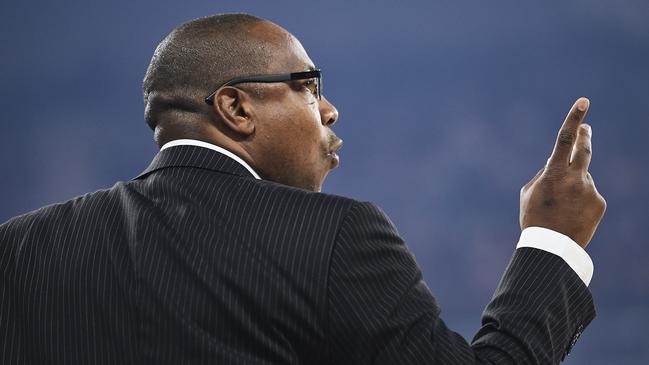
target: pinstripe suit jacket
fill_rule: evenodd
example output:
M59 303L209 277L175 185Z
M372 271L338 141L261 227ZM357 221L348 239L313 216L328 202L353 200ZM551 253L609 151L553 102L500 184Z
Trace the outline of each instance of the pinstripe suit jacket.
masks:
M134 180L20 216L0 226L0 251L2 287L0 362L4 364L365 364L474 364L546 364L559 362L595 314L590 295L580 278L558 257L532 248L517 249L483 317L483 325L471 344L447 328L439 316L440 311L414 259L389 219L375 205L341 197L306 191L252 178L245 168L222 154L196 146L178 146L161 151L144 173Z

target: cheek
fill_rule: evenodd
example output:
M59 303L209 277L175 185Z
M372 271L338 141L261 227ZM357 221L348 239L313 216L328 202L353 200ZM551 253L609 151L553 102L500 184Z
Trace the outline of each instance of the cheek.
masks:
M309 105L305 108L291 115L290 122L285 124L286 127L282 135L287 136L287 140L290 140L291 149L297 152L295 156L298 159L307 162L321 159L326 149L326 130L320 123L319 114L315 113Z
M318 162L322 162L322 159L326 156L328 148L327 135L327 129L320 124L319 118L312 118L312 119L304 121L302 128L302 141L304 150L308 152L312 160Z
M319 113L316 106L293 103L296 108L276 108L269 119L265 120L264 128L259 130L259 137L264 138L265 151L264 155L266 162L280 182L284 182L290 185L305 186L314 184L312 180L317 180L321 179L327 164L328 137L327 128L321 125Z

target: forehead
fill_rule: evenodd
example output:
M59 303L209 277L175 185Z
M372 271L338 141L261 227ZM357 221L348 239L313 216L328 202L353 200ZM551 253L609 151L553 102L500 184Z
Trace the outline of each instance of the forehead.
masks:
M259 38L270 45L271 54L272 54L269 66L271 73L282 73L303 71L315 68L315 65L298 39L287 31L274 23L268 22L262 22L250 28L254 36Z

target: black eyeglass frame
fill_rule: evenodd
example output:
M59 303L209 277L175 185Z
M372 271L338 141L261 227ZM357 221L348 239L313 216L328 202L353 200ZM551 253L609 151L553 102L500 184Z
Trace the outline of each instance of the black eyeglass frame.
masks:
M296 80L304 80L313 78L317 78L317 84L316 84L318 100L321 100L322 94L322 73L320 69L315 69L313 70L283 74L261 75L256 75L240 77L229 80L204 99L207 104L212 105L214 104L214 98L217 91L224 86L231 86L236 84L252 82L269 83L282 82Z

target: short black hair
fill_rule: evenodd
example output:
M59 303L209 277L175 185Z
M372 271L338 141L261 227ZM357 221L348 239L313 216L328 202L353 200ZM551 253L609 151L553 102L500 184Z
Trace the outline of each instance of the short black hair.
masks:
M268 67L272 52L269 43L253 35L250 31L251 26L268 20L247 14L236 13L232 14L220 14L196 19L183 24L175 29L160 42L153 55L143 81L143 88L146 122L154 130L163 116L171 111L176 116L186 113L199 113L205 110L204 98L225 82L235 77L261 73Z

